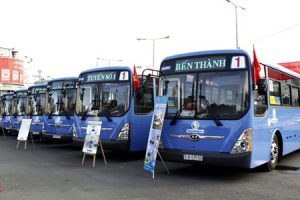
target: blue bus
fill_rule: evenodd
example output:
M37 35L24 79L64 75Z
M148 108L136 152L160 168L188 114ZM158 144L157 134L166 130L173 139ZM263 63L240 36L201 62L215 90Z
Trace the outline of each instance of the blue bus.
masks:
M277 65L260 64L260 80L253 82L254 73L249 54L242 50L215 50L189 53L167 57L162 61L160 69L161 74L160 93L168 96L168 102L159 150L163 158L169 161L186 162L213 165L233 166L247 168L253 168L260 166L268 171L275 169L277 163L281 157L300 148L299 99L300 75L281 66Z
M84 140L88 121L96 119L102 121L102 127L100 136L104 149L110 150L127 152L142 151L146 149L147 142L154 105L154 97L156 88L153 88L153 80L157 80L157 72L148 69L149 74L140 76L140 85L135 92L133 79L134 75L131 68L124 66L111 66L109 67L97 68L84 71L79 75L79 97L77 102L76 115L76 129L74 129L73 138L74 142L81 144Z
M74 124L75 102L76 102L78 77L66 77L62 78L59 78L48 81L48 86L47 84L48 92L48 106L47 113L45 119L45 130L47 135L57 139L72 139L72 136Z
M19 90L15 90L13 96L13 105L14 107L12 115L12 128L17 131L19 130L22 122L23 121L21 120L26 118L27 99L27 93L28 93L27 89L17 89Z
M28 99L27 116L29 116L32 120L30 131L34 134L40 134L45 133L44 123L45 121L45 116L47 112L48 107L48 99L47 84L45 83L43 84L37 84L33 85L28 88Z
M13 98L14 95L12 91L11 91L7 93L2 95L1 99L2 107L2 126L5 132L14 130L13 129L13 118L12 116L15 111L14 112L15 108Z

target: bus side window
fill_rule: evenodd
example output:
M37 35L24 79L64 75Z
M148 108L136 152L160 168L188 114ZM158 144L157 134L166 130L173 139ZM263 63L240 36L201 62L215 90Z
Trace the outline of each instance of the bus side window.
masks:
M270 105L275 105L280 106L281 104L281 98L280 83L277 81L269 80L269 84L270 98Z
M283 106L290 106L291 104L291 98L290 100L291 95L290 86L288 84L284 83L282 83L281 86L282 103Z
M292 106L299 107L299 89L296 87L292 87Z
M138 88L136 92L135 90L134 101L134 112L137 114L146 114L151 112L154 108L154 103L153 92L152 87L151 87L147 84L144 88L142 87Z
M266 84L266 80L265 79L261 79L259 83L259 87L256 91L255 89L254 102L254 107L255 115L263 115L266 111L268 107L267 100L267 93L262 90L263 86L264 85Z

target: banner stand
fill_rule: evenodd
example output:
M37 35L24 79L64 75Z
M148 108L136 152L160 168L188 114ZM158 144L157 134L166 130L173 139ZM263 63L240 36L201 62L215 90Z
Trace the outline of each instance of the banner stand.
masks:
M164 118L168 100L168 96L157 96L155 100L155 105L149 134L144 163L144 169L149 172L152 173L152 177L154 180L155 172L155 166L157 155L158 155L161 160L164 167L168 174L170 174L168 169L158 149L161 138L161 133L164 121Z
M100 146L101 152L105 165L107 165L107 163L103 147L102 142L100 138L100 134L102 125L102 122L96 119L93 120L95 121L89 121L87 125L87 127L86 136L84 141L83 150L82 150L84 154L82 160L82 166L84 162L86 155L92 155L93 157L93 167L95 167L96 156L98 147Z
M24 142L25 143L24 146L25 151L27 147L27 140L23 141L25 140L18 140L17 144L16 149L18 149L20 142ZM33 138L32 133L29 133L32 143L34 149L35 146Z
M4 140L6 140L6 137L5 132L3 126L1 126L3 137Z

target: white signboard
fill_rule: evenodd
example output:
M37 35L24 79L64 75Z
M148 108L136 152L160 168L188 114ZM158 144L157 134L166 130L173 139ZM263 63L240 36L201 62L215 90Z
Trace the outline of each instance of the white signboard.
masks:
M22 119L22 121L20 129L18 135L17 140L22 141L27 141L28 136L31 124L32 119Z
M101 130L102 122L100 121L88 121L85 140L84 143L83 150L81 150L85 153L92 154L96 154L97 152L97 151L99 140Z

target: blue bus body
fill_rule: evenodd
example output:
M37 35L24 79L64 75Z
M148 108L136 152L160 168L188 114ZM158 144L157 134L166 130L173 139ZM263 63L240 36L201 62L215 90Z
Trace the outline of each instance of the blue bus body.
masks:
M14 111L12 114L12 124L13 122L12 129L13 129L17 131L19 130L22 122L23 121L21 120L26 118L27 99L27 93L28 93L27 89L20 89L15 91L14 90L13 99Z
M44 126L46 134L51 137L61 139L62 137L66 139L72 139L72 135L74 126L74 116L76 96L78 77L65 77L63 78L59 78L48 81L48 88L49 92L48 103L48 111L45 117L45 122Z
M123 66L113 67L109 67L97 68L84 71L79 76L79 93L80 93L77 106L76 129L74 129L73 140L80 143L84 141L86 133L87 122L91 120L98 120L102 121L102 127L100 136L104 149L120 151L141 151L146 149L148 136L153 110L153 89L150 83L141 91L134 91L133 86L133 72L131 68ZM144 96L141 92L145 92Z
M161 77L160 93L169 97L159 150L164 159L170 161L252 168L262 165L268 170L274 169L279 158L300 148L300 127L299 118L300 114L299 101L299 75L281 66L273 65L261 65L261 79L256 83L252 80L254 75L250 57L244 50L219 50L190 53L172 56L164 59L161 65ZM285 93L281 91L291 91Z
M2 122L2 126L4 129L5 130L12 130L13 128L13 116L12 118L13 110L13 93L11 92L12 93L3 94L1 99L3 107Z
M47 88L47 84L37 84L30 86L28 89L28 105L27 114L32 120L30 128L31 129L29 130L35 134L45 133L44 125L45 121L45 117L47 110L48 99Z

